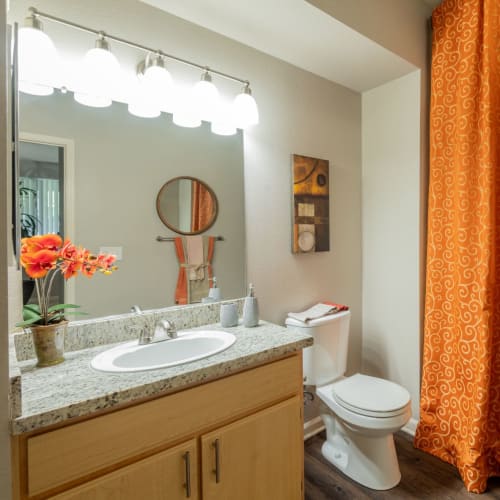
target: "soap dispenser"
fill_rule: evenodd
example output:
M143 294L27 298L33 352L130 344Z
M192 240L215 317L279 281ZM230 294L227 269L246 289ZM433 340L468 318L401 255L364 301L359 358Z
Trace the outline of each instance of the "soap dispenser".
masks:
M249 289L248 294L245 298L243 309L243 325L246 327L254 327L258 325L259 319L258 301L255 296L253 284L249 284Z
M213 284L212 288L209 289L208 297L214 301L218 301L222 299L221 290L221 289L217 287L217 279L218 278L214 277L210 280L212 280Z

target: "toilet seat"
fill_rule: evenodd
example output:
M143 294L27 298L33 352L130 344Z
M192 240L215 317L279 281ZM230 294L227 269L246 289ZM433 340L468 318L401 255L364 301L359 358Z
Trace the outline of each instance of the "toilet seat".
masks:
M395 383L382 379L360 374L355 374L336 383L332 384L332 396L338 404L347 410L365 416L383 418L394 417L406 413L410 400L410 393L404 388Z

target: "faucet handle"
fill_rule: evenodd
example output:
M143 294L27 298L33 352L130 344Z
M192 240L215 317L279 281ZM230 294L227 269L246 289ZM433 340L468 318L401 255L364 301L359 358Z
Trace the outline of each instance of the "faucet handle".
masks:
M140 329L138 343L140 345L148 344L152 342L152 337L148 328L144 327Z
M155 329L155 336L160 333L165 334L168 338L172 339L177 338L177 331L174 323L171 321L164 319L159 321Z

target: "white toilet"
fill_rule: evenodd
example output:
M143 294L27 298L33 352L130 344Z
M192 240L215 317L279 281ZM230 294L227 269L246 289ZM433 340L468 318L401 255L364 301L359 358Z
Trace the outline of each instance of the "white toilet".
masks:
M393 433L401 429L411 417L410 395L406 389L390 381L360 374L345 378L350 317L350 312L346 311L310 321L306 324L291 318L286 319L286 327L300 330L313 336L315 345L304 350L304 369L305 385L316 385L316 393L331 411L321 415L326 429L327 438L322 447L324 457L353 480L363 485L376 490L390 489L399 483L401 476L394 444Z

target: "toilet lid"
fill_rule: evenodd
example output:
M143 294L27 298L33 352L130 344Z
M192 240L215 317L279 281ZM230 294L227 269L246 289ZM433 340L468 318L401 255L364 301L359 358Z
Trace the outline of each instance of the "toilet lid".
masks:
M394 415L400 413L408 404L410 400L410 394L406 389L395 383L382 379L360 374L356 374L333 385L333 394L338 403L350 410L363 414L382 417Z

